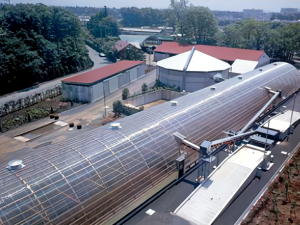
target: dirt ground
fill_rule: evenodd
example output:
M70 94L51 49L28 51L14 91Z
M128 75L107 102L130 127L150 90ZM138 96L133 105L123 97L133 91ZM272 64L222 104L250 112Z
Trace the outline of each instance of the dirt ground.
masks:
M75 107L82 105L81 103L73 103L72 106L70 102L62 102L60 99L61 95L38 103L29 107L16 111L8 115L1 117L1 123L2 132L5 132L19 127L29 123L30 122L33 122L49 116L51 112L51 106L54 114L57 114ZM32 117L30 121L28 121L28 115L27 117L28 112L31 112L36 109L39 109L45 112L41 113L36 113L36 116Z
M247 216L241 224L244 225L253 225L258 224L263 225L296 224L300 224L300 157L300 148L284 168L279 174L275 180L271 183L268 189L259 200L256 204L251 210Z
M162 100L158 100L153 102L152 102L148 104L142 105L144 106L144 110L145 109L161 104L166 102L168 101Z

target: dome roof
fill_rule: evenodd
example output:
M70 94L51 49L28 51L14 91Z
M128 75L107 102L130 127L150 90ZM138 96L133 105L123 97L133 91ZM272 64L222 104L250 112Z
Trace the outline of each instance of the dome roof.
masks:
M200 72L221 71L228 69L230 66L229 64L223 61L203 53L199 51L195 50L192 56L189 64L186 71ZM162 60L157 62L157 66L162 67L166 69L176 70L183 71L184 68L189 58L189 56L192 51L189 51L184 53Z

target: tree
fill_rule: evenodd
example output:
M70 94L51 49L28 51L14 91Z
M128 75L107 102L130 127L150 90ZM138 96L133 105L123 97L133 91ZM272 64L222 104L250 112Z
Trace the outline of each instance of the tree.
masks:
M212 37L213 37L218 30L217 21L214 17L213 13L207 8L205 7L198 7L192 6L187 9L187 20L190 27L191 36L196 37L198 38L198 42L203 43L207 38Z
M171 0L170 8L172 9L176 19L176 24L177 32L181 34L181 38L183 38L186 32L188 32L189 26L188 28L187 13L187 8L188 0Z
M115 117L119 118L124 109L123 109L124 107L121 101L119 100L115 101L113 103L113 112L115 113Z
M115 41L108 41L103 44L102 49L106 56L108 60L109 60L113 62L117 62L118 51L117 50L115 47Z
M128 99L128 98L130 95L129 89L127 88L125 88L122 93L122 100L124 100Z
M110 15L109 16L107 10L106 6L105 6L103 11L96 13L96 15L91 17L90 21L87 24L87 29L92 33L94 37L99 38L105 38L108 36L118 36L119 32L118 25L114 18Z
M143 83L142 86L141 90L142 88L142 94L145 94L147 92L148 88L147 84L145 83Z
M129 45L125 50L124 54L122 58L122 60L133 60L137 61L138 60L143 61L145 60L145 56L143 52L142 51L138 49L133 46Z
M78 17L63 8L57 7L51 7L41 4L19 4L15 5L9 5L6 12L1 8L2 17L0 19L0 39L1 59L0 82L2 85L0 91L1 94L18 90L31 86L34 83L49 80L68 73L73 72L73 68L85 68L91 64L84 41L83 32Z

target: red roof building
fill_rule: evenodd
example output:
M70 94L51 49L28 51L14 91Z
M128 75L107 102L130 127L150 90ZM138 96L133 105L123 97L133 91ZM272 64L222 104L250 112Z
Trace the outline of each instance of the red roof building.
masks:
M145 74L145 65L144 61L130 61L124 60L116 63L105 66L101 68L89 71L79 75L75 76L62 80L62 91L64 96L68 99L72 101L86 103L92 102L100 99L104 96L106 96L124 87L128 84L139 78Z
M197 50L201 52L221 60L231 62L236 61L234 60L239 59L253 61L260 61L261 58L269 58L265 53L264 51L246 49L242 49L226 47L213 46L203 45L183 45L176 42L165 42L158 46L155 50L155 61L158 61L162 59L159 55L160 54L164 54L175 55L183 53L191 50L193 46L195 46Z
M92 70L82 74L75 76L62 80L62 82L71 83L91 84L107 78L111 77L123 71L128 70L139 65L144 63L144 61L133 61L124 60L108 65L98 69Z

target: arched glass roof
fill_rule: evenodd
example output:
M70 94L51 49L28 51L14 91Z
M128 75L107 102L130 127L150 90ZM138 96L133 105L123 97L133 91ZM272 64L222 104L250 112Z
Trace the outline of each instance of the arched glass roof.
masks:
M217 89L213 92L209 87L177 99L178 105L173 107L168 102L143 111L120 120L122 128L117 130L111 130L108 125L92 130L81 135L62 142L44 147L23 158L23 163L27 166L16 172L12 173L3 166L0 183L1 190L0 213L0 224L86 224L101 223L114 217L141 198L164 180L176 173L175 159L179 156L178 147L173 137L173 132L179 132L187 137L192 142L200 145L203 140L212 140L224 137L223 131L239 131L249 120L270 98L269 93L263 88L267 86L274 90L282 90L282 95L287 96L296 91L300 86L300 73L292 66L285 63L276 63L263 67L262 71L256 70L243 74L243 79L233 78L214 85Z

